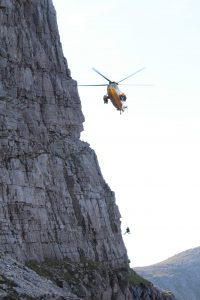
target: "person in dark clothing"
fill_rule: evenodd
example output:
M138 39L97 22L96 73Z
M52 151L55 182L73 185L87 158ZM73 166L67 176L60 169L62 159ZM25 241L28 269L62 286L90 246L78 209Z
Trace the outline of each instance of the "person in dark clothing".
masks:
M130 228L128 227L127 226L126 231L124 234L127 234L125 233L130 234Z

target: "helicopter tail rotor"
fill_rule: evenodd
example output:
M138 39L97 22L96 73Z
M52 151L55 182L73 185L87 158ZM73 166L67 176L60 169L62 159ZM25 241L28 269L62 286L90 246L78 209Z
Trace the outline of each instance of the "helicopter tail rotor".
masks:
M107 86L109 84L82 84L84 85L81 84L77 86Z

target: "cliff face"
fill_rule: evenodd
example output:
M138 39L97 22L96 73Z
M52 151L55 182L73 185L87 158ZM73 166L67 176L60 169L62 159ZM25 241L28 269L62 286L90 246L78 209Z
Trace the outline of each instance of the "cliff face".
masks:
M79 137L84 119L81 110L81 106L75 81L71 79L67 63L63 55L56 23L56 15L51 1L44 0L40 1L7 0L1 2L0 7L0 56L0 75L1 79L0 102L0 199L0 228L1 232L0 245L0 250L10 254L20 260L53 258L60 259L67 257L77 261L82 256L87 256L93 259L111 261L114 265L127 260L126 250L122 241L120 230L119 214L113 194L103 179L94 153L86 143L80 141Z
M88 145L79 139L84 119L76 83L72 78L63 54L56 22L56 14L51 0L0 0L0 252L29 265L33 269L52 280L62 289L59 295L51 298L49 292L43 291L42 299L70 299L63 291L63 287L76 294L73 299L141 299L134 298L128 287L128 260L120 229L120 216L113 193L103 179L94 151ZM1 272L5 271L0 279L0 290L6 281L10 287L13 272L17 270L27 279L26 269L6 257L1 259ZM23 281L11 284L15 286L14 297L18 292ZM40 297L33 293L28 293L26 299ZM36 278L31 272L30 278ZM31 280L36 283L39 278Z

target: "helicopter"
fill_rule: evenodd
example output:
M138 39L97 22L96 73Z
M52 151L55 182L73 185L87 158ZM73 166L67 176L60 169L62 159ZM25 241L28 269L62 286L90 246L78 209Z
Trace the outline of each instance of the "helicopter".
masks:
M109 79L104 75L97 70L98 69L92 68L92 69L101 76L109 82L108 84L90 84L78 85L81 86L107 86L107 94L103 96L104 103L107 104L109 99L115 108L119 111L120 111L120 115L127 107L124 103L125 102L127 98L125 94L126 93L121 92L118 86L119 85L121 85L121 82L129 78L146 68L144 67L140 69L126 77L119 81L118 82L112 81Z

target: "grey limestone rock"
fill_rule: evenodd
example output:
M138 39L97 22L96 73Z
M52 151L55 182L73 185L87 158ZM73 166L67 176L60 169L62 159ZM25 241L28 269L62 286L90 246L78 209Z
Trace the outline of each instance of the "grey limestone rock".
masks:
M10 257L2 256L0 259L0 268L1 272L0 279L0 299L5 300L25 299L30 300L36 299L53 300L76 300L80 299L75 295L69 292L68 289L59 287L50 280L40 276L32 270L17 262Z
M78 261L82 255L102 261L109 261L114 265L127 262L127 254L121 237L120 224L120 215L115 202L114 194L109 188L102 177L95 154L88 145L79 139L84 119L76 83L70 76L66 60L63 55L56 22L56 15L52 2L48 0L37 1L12 0L0 2L0 6L5 6L4 10L0 10L0 24L1 28L0 51L1 70L0 75L0 223L0 250L22 261L33 259L41 261L47 258L62 259L66 257Z

